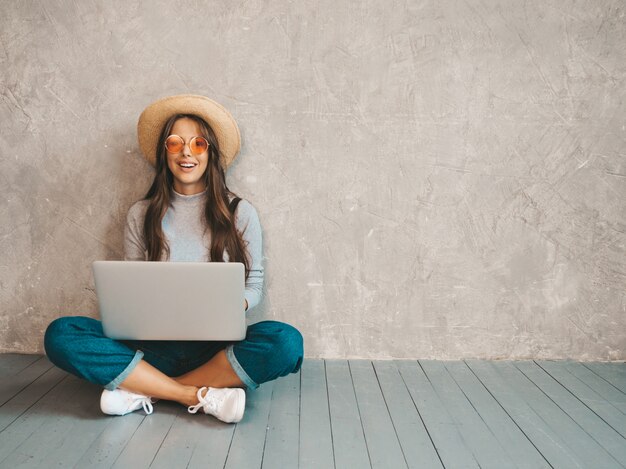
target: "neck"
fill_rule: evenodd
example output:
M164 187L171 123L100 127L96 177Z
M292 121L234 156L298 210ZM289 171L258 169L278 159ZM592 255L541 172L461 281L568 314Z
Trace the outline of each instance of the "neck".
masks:
M207 191L207 186L203 183L193 184L189 185L185 185L177 184L178 181L174 181L174 188L173 186L174 191L181 195L194 195Z

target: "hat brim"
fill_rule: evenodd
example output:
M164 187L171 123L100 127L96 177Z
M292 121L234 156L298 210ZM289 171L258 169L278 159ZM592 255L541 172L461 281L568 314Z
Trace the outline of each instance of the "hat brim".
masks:
M241 138L239 129L232 115L220 104L204 96L189 94L183 94L162 98L147 106L140 116L137 126L138 139L140 148L146 160L155 167L158 140L164 125L171 116L178 114L192 114L203 118L213 130L216 136L220 150L220 162L224 170L228 168L240 150Z

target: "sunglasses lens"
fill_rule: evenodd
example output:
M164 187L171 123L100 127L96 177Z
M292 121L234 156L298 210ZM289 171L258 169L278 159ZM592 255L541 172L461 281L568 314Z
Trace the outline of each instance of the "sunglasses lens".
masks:
M209 144L207 140L205 138L201 137L195 137L190 143L190 149L192 153L198 155L203 153L208 150Z
M174 135L172 135L167 138L165 142L165 146L168 151L172 153L177 153L182 151L184 146L184 142L183 142L182 138L179 137Z

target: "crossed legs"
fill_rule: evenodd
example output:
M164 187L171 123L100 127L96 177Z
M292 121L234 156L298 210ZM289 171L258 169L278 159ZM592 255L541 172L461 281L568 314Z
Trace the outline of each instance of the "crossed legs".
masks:
M244 386L228 361L225 350L222 350L206 363L195 369L176 378L169 377L142 359L133 370L120 385L119 387L134 393L145 395L155 398L175 401L187 406L191 406L198 403L197 393L199 388L204 386L217 388L240 387Z
M198 403L197 392L200 387L224 388L229 387L256 387L260 384L300 370L303 354L302 335L290 325L274 321L265 321L249 326L245 339L215 353L210 351L208 361L177 377L176 371L181 369L176 360L172 361L171 356L180 345L171 343L145 344L146 347L155 347L150 356L150 363L141 357L149 357L122 343L105 337L100 322L94 319L80 316L70 316L56 319L47 327L44 343L49 359L58 367L88 381L101 385L110 390L120 387L131 392L159 399L172 400L185 405L194 405ZM191 356L202 357L201 344L200 349L192 348Z

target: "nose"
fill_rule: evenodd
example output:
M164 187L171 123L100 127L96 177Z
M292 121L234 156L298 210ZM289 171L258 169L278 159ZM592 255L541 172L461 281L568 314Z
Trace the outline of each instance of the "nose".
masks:
M192 154L190 148L189 143L185 143L183 149L183 156L186 157L191 157Z

